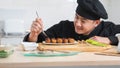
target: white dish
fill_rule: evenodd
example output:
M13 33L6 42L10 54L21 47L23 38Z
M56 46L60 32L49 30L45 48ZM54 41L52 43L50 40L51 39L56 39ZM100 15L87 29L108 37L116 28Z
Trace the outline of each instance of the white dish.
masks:
M118 39L118 43L117 50L120 54L120 33L116 34L117 37Z
M79 43L76 41L73 43L46 43L45 41L41 42L46 45L73 45Z
M21 44L23 45L23 49L26 50L27 50L31 51L36 50L36 49L38 45L37 43L33 42L22 42Z

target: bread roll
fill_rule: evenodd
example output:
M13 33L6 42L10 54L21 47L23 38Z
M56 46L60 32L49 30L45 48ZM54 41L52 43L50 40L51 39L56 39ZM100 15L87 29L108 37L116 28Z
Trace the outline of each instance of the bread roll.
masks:
M68 42L70 43L74 43L76 41L72 38L68 38Z
M67 38L63 38L63 43L68 43L68 39Z
M57 42L55 38L52 38L51 41L51 43L56 43Z
M46 38L45 41L47 43L51 43L51 39L50 38Z
M63 39L61 38L57 38L57 43L63 43Z

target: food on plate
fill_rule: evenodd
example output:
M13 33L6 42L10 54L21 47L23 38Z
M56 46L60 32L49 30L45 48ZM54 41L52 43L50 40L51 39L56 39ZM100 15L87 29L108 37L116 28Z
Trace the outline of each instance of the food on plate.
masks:
M99 42L96 41L91 39L87 39L86 42L96 46L100 46L105 47L107 46L107 44Z
M46 38L45 41L47 43L51 43L51 39L50 38Z
M45 41L45 43L74 43L76 41L72 38L46 38Z
M63 39L61 38L57 38L57 43L63 43Z
M68 43L68 39L67 38L63 38L63 43Z
M74 43L76 41L72 38L68 38L68 42L70 43Z
M55 38L52 38L51 41L51 43L56 43L57 42Z

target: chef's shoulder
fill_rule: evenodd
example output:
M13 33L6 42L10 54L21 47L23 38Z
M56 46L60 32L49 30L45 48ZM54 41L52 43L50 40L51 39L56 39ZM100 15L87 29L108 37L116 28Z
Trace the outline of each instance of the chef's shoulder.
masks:
M66 26L69 25L67 26L72 25L73 25L73 21L65 20L63 20L61 21L57 24Z
M106 27L110 27L115 26L117 25L113 22L109 21L101 21L102 26Z

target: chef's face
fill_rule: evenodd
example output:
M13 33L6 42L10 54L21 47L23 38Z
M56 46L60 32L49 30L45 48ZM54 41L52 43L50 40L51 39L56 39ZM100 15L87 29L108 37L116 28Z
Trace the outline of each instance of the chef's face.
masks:
M100 22L100 20L93 20L87 19L78 15L77 13L75 16L74 23L75 31L76 33L81 34L87 35L92 31L94 30L92 29L96 29L95 28Z

